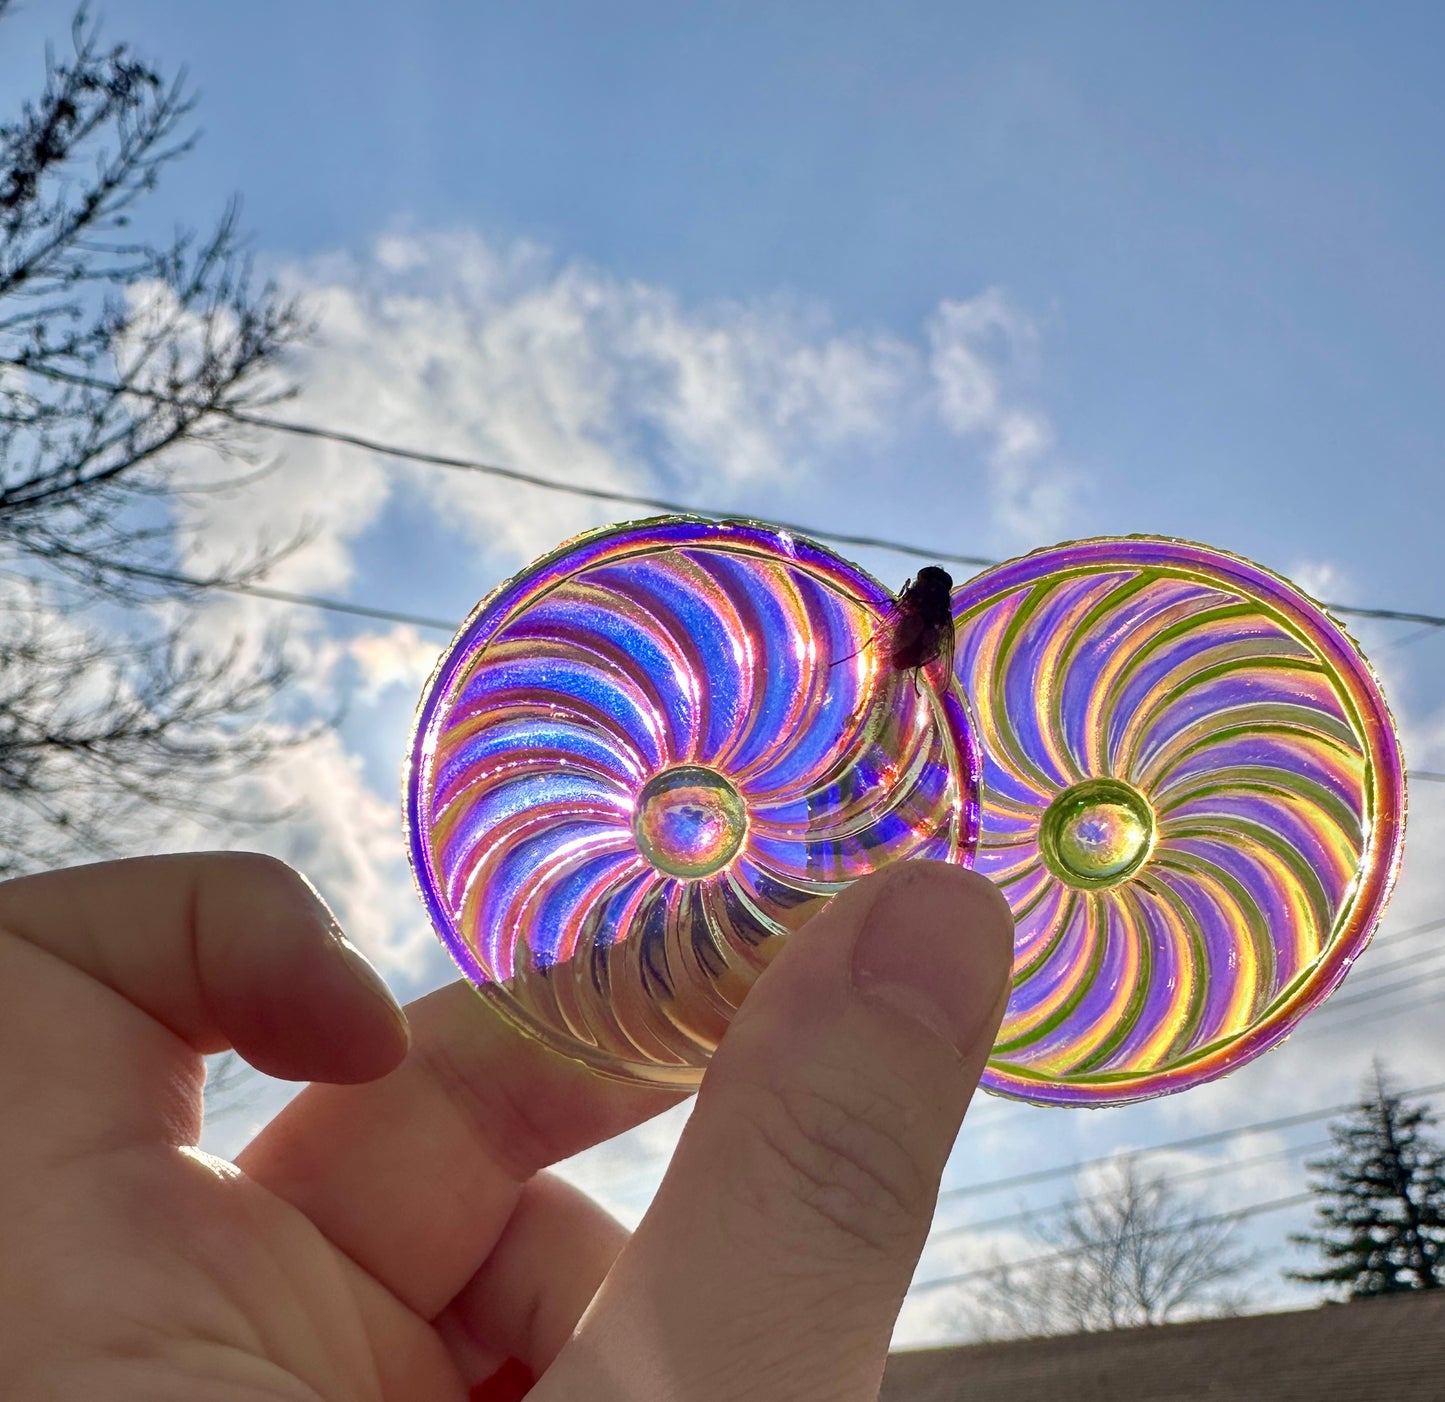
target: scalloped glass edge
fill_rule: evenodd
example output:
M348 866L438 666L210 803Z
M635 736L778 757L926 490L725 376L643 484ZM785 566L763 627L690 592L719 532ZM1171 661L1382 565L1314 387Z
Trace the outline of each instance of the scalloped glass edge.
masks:
M665 514L606 524L577 533L507 576L475 605L444 648L421 690L422 702L415 710L402 769L402 819L412 884L434 930L463 979L510 1026L557 1057L586 1067L591 1073L616 1083L685 1092L697 1090L707 1067L630 1063L631 1071L620 1068L611 1052L578 1042L564 1049L557 1045L555 1029L532 1018L486 976L455 929L454 922L422 875L433 871L430 850L412 815L419 809L418 785L423 774L423 743L439 706L450 691L450 675L465 663L484 616L510 594L520 591L530 579L561 559L627 532L673 525L688 525L704 529L744 528L790 541L798 555L838 561L875 588L878 599L856 598L870 613L897 596L866 569L793 528L747 517L712 518L681 513ZM968 829L976 842L979 826L979 800L983 758L972 723L971 708L955 677L947 685L950 700L963 712L967 742L960 754L975 795L968 809ZM502 628L512 615L502 612L492 623L488 635ZM956 864L970 867L973 848L967 846L967 859ZM584 555L577 569L587 568ZM637 554L652 548L640 545Z
M1397 724L1377 672L1352 634L1329 609L1288 578L1237 553L1186 538L1146 534L1083 537L1038 548L982 570L954 587L954 619L959 618L959 596L977 593L986 580L990 597L1007 591L1010 577L1023 584L1042 558L1080 551L1104 554L1110 549L1159 547L1203 551L1227 567L1220 578L1233 577L1267 608L1261 587L1300 603L1304 615L1316 614L1346 645L1333 650L1379 707L1378 724L1367 724L1356 708L1353 720L1370 747L1368 772L1380 788L1372 792L1371 848L1389 843L1389 856L1372 874L1371 889L1363 899L1358 892L1348 908L1349 935L1333 940L1325 959L1308 977L1315 983L1302 1007L1268 1013L1253 1027L1230 1041L1223 1056L1219 1043L1200 1049L1165 1073L1123 1075L1116 1084L1101 1075L1097 1088L1072 1086L1040 1076L998 1073L989 1062L979 1085L987 1092L1000 1098L1056 1108L1106 1108L1155 1099L1219 1079L1282 1044L1310 1014L1318 1009L1338 988L1377 930L1397 883L1403 855L1409 791ZM1197 1074L1198 1063L1219 1056L1219 1064L1204 1075ZM1299 637L1299 629L1284 615L1275 615L1282 627ZM1136 1090L1128 1082L1153 1081Z

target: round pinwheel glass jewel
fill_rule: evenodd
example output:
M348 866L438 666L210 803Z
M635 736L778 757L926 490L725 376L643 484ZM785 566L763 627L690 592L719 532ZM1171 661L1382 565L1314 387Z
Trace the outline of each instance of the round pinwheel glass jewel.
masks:
M897 668L876 641L897 609L893 595L862 571L802 537L751 523L665 518L579 536L505 584L479 606L443 656L423 696L404 785L412 869L435 926L463 974L517 1026L609 1076L651 1083L692 1087L744 995L785 937L852 880L894 860L916 856L968 863L977 841L979 754L953 678Z
M991 1090L1041 1103L1105 1105L1153 1096L1217 1077L1271 1048L1338 985L1372 933L1395 879L1403 840L1404 780L1398 740L1375 675L1339 626L1291 584L1237 557L1178 541L1134 538L1080 542L1038 552L982 574L954 592L955 672L971 706L984 756L982 831L975 867L1002 887L1016 916L1015 988L983 1083Z

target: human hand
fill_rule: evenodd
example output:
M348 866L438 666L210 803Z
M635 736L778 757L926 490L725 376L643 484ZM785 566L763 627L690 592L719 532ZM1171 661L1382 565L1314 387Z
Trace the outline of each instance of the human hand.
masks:
M903 865L856 883L786 943L732 1022L654 1204L634 1236L544 1168L659 1112L676 1096L601 1080L507 1029L465 984L448 986L410 1006L411 1037L376 976L340 942L324 906L292 871L266 858L219 854L102 864L0 884L0 1397L51 1402L456 1402L513 1356L538 1375L530 1402L845 1402L875 1398L893 1322L927 1233L939 1176L1003 1015L1013 927L1002 899L982 877L929 862ZM204 1055L230 1046L270 1075L330 1083L308 1086L231 1166L198 1152Z

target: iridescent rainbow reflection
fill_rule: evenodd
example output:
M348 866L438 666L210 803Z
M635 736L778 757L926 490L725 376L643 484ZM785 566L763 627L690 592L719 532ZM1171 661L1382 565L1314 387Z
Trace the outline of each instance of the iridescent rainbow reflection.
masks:
M1395 880L1403 838L1404 784L1399 744L1377 680L1344 631L1289 583L1233 555L1175 541L1131 538L1082 542L1042 551L984 573L954 592L955 673L970 700L985 758L982 836L975 867L1000 885L1016 914L1015 989L983 1084L997 1092L1049 1104L1110 1104L1182 1089L1225 1073L1275 1045L1337 986L1373 931Z
M694 1086L733 1012L785 937L856 877L912 855L968 863L977 841L979 755L956 684L889 672L873 642L894 599L881 584L830 552L787 532L747 523L668 518L585 534L536 563L481 604L443 657L423 696L406 777L406 813L413 870L434 924L460 969L511 1021L550 1046L613 1077L676 1086Z
M702 765L682 765L657 773L643 785L636 798L632 824L639 851L660 871L675 877L692 878L714 875L723 869L739 851L747 834L747 807L739 791L724 775Z
M1100 889L1130 878L1151 854L1155 833L1153 812L1144 796L1131 786L1109 778L1087 780L1063 790L1052 800L1042 817L1039 836L1040 855L1053 874L1068 886L1080 889Z

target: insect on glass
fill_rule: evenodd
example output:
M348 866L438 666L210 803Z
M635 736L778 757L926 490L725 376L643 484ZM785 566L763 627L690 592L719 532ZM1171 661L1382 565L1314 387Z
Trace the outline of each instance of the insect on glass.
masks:
M939 566L927 566L906 583L888 620L889 660L894 669L918 671L940 658L945 660L945 670L951 668L954 634L951 606L952 577Z
M944 674L951 670L955 635L951 608L952 576L940 566L927 566L907 582L882 621L882 626L865 647L882 640L886 645L889 664L895 671L913 671L915 683L919 672L941 661ZM841 657L833 665L850 659Z

